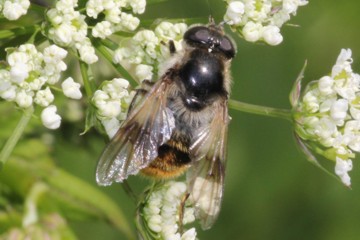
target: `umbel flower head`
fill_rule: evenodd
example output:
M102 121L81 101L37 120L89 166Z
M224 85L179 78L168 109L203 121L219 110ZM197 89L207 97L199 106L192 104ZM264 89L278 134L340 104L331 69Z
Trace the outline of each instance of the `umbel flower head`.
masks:
M46 15L48 23L44 24L47 36L57 44L63 47L73 48L77 50L82 61L88 64L92 64L98 61L98 57L95 53L95 49L92 44L91 39L96 38L104 39L116 32L121 31L134 31L140 23L140 20L132 14L140 14L144 13L146 5L146 0L124 0L120 1L102 0L91 0L86 2L85 11L79 10L78 0L61 0L56 2L55 7L48 10ZM95 25L89 25L88 22ZM91 28L91 34L88 33Z
M313 161L317 161L309 149L335 162L335 172L346 186L350 186L351 182L348 173L352 168L352 160L355 156L355 152L360 152L360 75L353 72L351 65L353 61L351 57L352 53L350 49L342 49L330 74L308 84L300 99L300 76L297 81L290 98L294 109L295 130L298 140L304 151Z
M92 102L96 109L96 117L100 120L104 127L106 132L111 139L120 127L120 122L126 118L127 110L135 94L135 91L128 90L130 85L128 81L124 79L120 78L115 78L110 81L104 81L100 88L101 89L96 90L92 99Z
M148 191L148 193L138 209L138 221L139 219L138 229L144 240L145 239L170 240L196 240L196 232L195 228L189 228L191 229L181 231L180 226L194 222L195 218L194 212L194 208L189 205L187 200L185 206L181 206L182 202L185 198L187 188L186 183L180 182L170 181L162 184L158 184ZM183 214L179 214L181 210Z
M263 41L270 45L277 45L281 43L283 39L280 30L284 23L290 20L291 15L296 15L297 7L306 5L309 2L305 0L233 0L226 0L228 5L224 20L231 26L233 30L239 32L247 41L252 42Z
M56 129L60 126L61 118L56 112L57 108L52 104L55 98L50 88L59 82L61 77L61 73L67 69L67 67L63 60L67 55L67 51L55 45L47 46L42 52L38 51L33 44L24 44L16 48L7 48L7 64L4 68L0 69L0 98L9 101L15 102L17 106L24 109L31 107L35 104L44 108L41 115L41 119L45 127L52 129ZM70 77L62 83L62 89L65 96L75 99L80 99L82 96L79 83L75 83L73 79Z

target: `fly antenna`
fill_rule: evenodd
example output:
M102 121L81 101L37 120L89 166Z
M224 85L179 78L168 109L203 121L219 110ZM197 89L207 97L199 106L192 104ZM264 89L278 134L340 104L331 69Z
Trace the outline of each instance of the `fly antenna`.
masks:
M209 0L206 0L208 6L209 18L209 25L215 25L215 22L213 17L212 10L210 5Z

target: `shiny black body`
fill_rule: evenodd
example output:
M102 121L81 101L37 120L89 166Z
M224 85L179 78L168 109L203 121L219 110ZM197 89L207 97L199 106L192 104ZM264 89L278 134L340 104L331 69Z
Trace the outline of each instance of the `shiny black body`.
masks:
M223 74L224 68L223 63L216 56L201 49L197 49L192 52L189 60L179 70L179 76L185 88L185 93L183 97L184 105L193 111L199 111L209 104L209 102L217 95L225 95L227 94L223 86L224 78Z
M225 88L224 83L225 69L224 62L234 57L235 53L235 49L230 39L225 36L220 34L216 26L208 27L200 26L189 29L184 36L184 40L192 49L186 62L179 68L178 73L181 83L180 87L184 89L182 99L185 106L191 111L200 111L211 104L216 97L227 97L228 93Z

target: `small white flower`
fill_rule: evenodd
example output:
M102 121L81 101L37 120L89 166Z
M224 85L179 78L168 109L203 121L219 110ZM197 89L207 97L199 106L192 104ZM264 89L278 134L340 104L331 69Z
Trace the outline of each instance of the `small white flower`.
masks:
M140 14L144 13L146 5L146 0L133 0L129 2L131 3L130 4L134 13L139 14Z
M322 94L327 95L329 95L333 93L334 91L332 87L333 87L334 80L329 76L325 76L319 79L319 90Z
M106 20L114 24L116 24L117 25L113 25L113 27L118 25L119 23L120 25L121 19L120 17L121 13L121 9L119 8L111 8L106 11L105 20Z
M339 99L333 104L330 110L331 117L333 118L335 122L342 123L347 115L348 107L348 101L344 99ZM342 125L341 123L340 125Z
M24 52L19 51L15 51L7 55L7 61L10 66L14 66L16 64L20 62L23 63L27 63L29 62L31 58L30 55Z
M81 60L88 64L90 64L94 63L98 61L98 58L96 54L95 55L95 51L94 47L89 44L85 44L80 46L79 46L78 50L79 50Z
M92 30L92 34L95 38L96 37L104 39L108 36L110 36L113 32L111 27L111 23L108 21L103 21L98 23L97 23Z
M162 220L160 215L153 215L155 216L151 216L148 221L148 225L151 230L155 232L161 232L162 229L161 224Z
M340 73L344 71L347 72L351 72L351 64L353 61L353 59L351 57L352 53L351 49L342 49L337 59L336 64L333 66L332 71L332 77L337 77Z
M6 91L6 90L10 88L11 84L10 79L10 75L9 71L8 71L4 69L0 69L0 80L1 78L0 85L0 92Z
M349 174L348 176L348 172L352 170L352 161L350 160L344 160L340 158L337 157L336 159L335 172L340 178L344 185L349 186L351 185L351 180Z
M147 80L151 80L153 75L153 67L149 65L141 64L139 65L137 65L135 71L136 76L138 79Z
M231 1L229 4L229 5L225 14L224 19L225 21L229 21L228 24L232 25L236 25L240 23L242 19L242 15L244 14L244 6L243 2L239 1Z
M128 30L133 31L139 26L140 22L140 20L132 15L122 12L120 16L120 20L121 24L119 31L121 28L125 28L125 30Z
M192 208L186 208L185 211L183 219L183 224L191 223L195 221L195 216L194 209Z
M30 5L30 1L26 0L6 0L3 7L3 12L2 12L5 18L6 18L9 20L16 20L21 16L26 14L28 9Z
M73 38L73 34L76 29L71 25L65 22L65 23L60 24L56 29L50 29L50 33L53 33L54 37L54 41L63 46L69 46L72 42Z
M47 88L45 90L41 90L37 92L34 101L35 103L43 107L45 107L49 106L49 104L53 102L54 98L54 96L51 91L49 87L45 87Z
M188 230L181 236L181 240L195 240L196 238L196 234L197 236L196 229L194 228L192 228Z
M67 56L67 52L65 49L61 48L54 44L50 46L45 48L43 52L43 56L45 64L46 63L51 63L56 64L58 63ZM63 71L67 69L62 70Z
M50 129L58 129L61 123L61 117L56 113L57 111L57 107L54 105L50 105L43 110L41 114L41 120L44 126Z
M22 62L18 62L12 66L10 70L10 74L11 80L15 83L19 83L23 82L27 77L28 79L29 74L29 70L28 65Z
M65 96L66 96L73 99L80 99L82 96L82 94L80 90L81 85L78 83L74 82L74 80L70 77L68 77L61 85Z
M283 40L283 38L281 34L280 33L280 29L276 26L266 26L263 28L262 35L262 36L266 43L267 43L274 46L280 44Z
M16 94L16 96L15 100L19 107L26 108L30 107L31 106L33 102L33 97L32 99L31 93L28 93L23 90L22 90Z
M14 101L16 97L16 87L14 86L10 86L7 90L0 93L1 98L2 98L8 101Z
M118 116L121 112L121 105L120 100L116 100L110 98L108 94L101 90L97 90L94 94L93 101L98 110L98 114L102 117L109 118L113 118Z
M310 91L305 94L303 98L304 107L305 107L308 112L313 113L318 111L320 107L318 96L318 93L315 89L314 91Z
M337 133L337 129L336 125L334 121L328 117L325 116L315 123L317 124L313 126L314 130L314 134L321 138L320 139L319 141L324 145L327 146L332 146L334 139ZM329 143L330 140L330 145Z
M88 0L86 4L86 12L88 16L96 19L99 13L103 11L104 10L104 6L102 5L102 1L92 0Z
M262 30L262 26L261 24L250 21L245 25L243 29L243 33L245 40L252 42L255 42L259 40L261 36Z

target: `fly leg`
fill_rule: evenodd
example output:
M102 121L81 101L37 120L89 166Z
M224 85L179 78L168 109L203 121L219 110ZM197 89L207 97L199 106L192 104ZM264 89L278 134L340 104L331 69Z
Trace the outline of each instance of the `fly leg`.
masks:
M182 234L183 234L183 222L185 210L185 205L186 201L188 198L190 194L188 193L184 193L186 194L182 197L181 202L179 208L179 233Z

